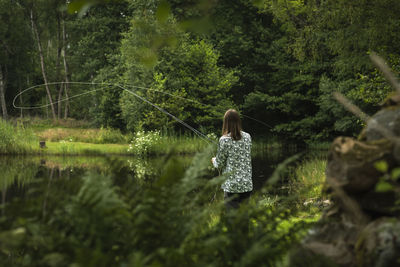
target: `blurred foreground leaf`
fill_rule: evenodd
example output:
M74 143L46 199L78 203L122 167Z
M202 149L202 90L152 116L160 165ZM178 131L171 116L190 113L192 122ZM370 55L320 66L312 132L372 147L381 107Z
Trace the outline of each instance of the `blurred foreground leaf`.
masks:
M169 14L170 16L171 11L171 7L169 3L167 1L163 0L159 3L156 13L156 15L158 22L163 23L164 23L167 21Z

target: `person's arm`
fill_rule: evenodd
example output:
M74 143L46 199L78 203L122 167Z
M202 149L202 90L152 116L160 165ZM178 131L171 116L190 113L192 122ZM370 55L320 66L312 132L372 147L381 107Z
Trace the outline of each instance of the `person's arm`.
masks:
M216 157L212 159L212 162L215 168L222 168L225 166L228 155L228 144L221 138L219 142L217 153Z

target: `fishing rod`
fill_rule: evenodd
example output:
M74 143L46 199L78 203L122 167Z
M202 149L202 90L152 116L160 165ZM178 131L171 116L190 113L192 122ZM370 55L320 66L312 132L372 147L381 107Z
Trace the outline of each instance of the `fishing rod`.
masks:
M99 85L114 86L119 88L133 95L141 100L146 103L152 106L170 117L193 132L202 139L209 143L217 143L209 137L175 116L169 112L155 104L145 98L126 88L118 84L102 83L77 82L67 82L70 84L93 85ZM15 96L13 100L13 107L18 109L35 109L42 108L74 98L88 94L97 91L104 89L95 89L79 94L59 100L50 104L46 104L38 106L33 106L26 107L22 106L18 106L14 103L19 96L28 91L41 86L47 85L66 84L66 82L51 82L53 83L42 84L33 86L26 89L22 91ZM151 88L147 88L138 86L130 85L130 87L143 89L152 90ZM183 99L183 97L177 97Z
M147 99L126 88L119 84L108 83L84 82L51 82L32 86L22 91L15 96L13 100L13 107L19 109L37 109L47 107L57 103L63 102L71 99L92 93L97 91L104 90L104 88L97 89L93 89L89 91L71 96L57 101L52 103L36 106L31 106L27 107L21 106L17 106L15 103L16 99L27 91L32 90L38 87L47 85L68 84L89 85L93 85L114 86L135 96L135 97L152 106L173 119L193 132L202 139L209 143L216 143L216 142L204 134L172 114L164 109L153 103ZM128 84L123 86L139 89L161 93L172 97L177 98L196 103L203 106L207 106L207 105L195 100L174 95L170 93L150 88ZM242 114L242 116L248 118L266 126L270 128L274 128L264 122L249 116Z
M164 109L156 105L145 98L119 85L114 85L124 90L138 98L154 107L165 114L166 114L190 130L191 130L201 138L202 138L207 141L209 141L213 143L215 143L216 142L204 134L178 118Z
M199 104L199 105L206 106L206 104L200 102L195 100L182 97L174 95L170 93L154 89L141 87L136 87L142 89L146 89L152 91L158 92L176 98L184 99L184 100ZM266 126L272 129L273 127L264 122L249 116L241 113L242 116L248 118ZM125 85L129 87L131 85Z

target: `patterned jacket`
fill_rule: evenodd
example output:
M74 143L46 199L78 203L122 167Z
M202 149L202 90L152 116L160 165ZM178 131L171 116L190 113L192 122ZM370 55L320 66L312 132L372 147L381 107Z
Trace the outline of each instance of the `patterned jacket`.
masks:
M213 160L214 167L222 169L222 173L227 176L227 180L221 186L225 192L236 193L242 193L252 191L253 187L252 178L251 155L251 137L248 133L241 131L242 138L236 141L231 138L230 134L222 136L219 141L218 149L216 157Z

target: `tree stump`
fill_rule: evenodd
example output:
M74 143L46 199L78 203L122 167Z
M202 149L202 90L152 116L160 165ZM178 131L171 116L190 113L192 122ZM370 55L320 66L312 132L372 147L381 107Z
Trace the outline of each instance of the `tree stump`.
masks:
M400 172L400 108L389 107L379 111L370 121L363 130L360 140L348 137L339 137L334 140L329 150L326 171L325 191L331 195L332 205L324 211L319 222L304 239L300 247L291 254L291 266L312 266L316 262L321 266L400 266L400 178L393 178L393 173ZM377 185L385 181L387 190L377 190ZM385 127L386 131L381 131L380 127ZM379 164L384 165L384 168L378 168Z
M44 141L39 141L39 144L40 148L43 148L41 149L46 148L46 142Z

